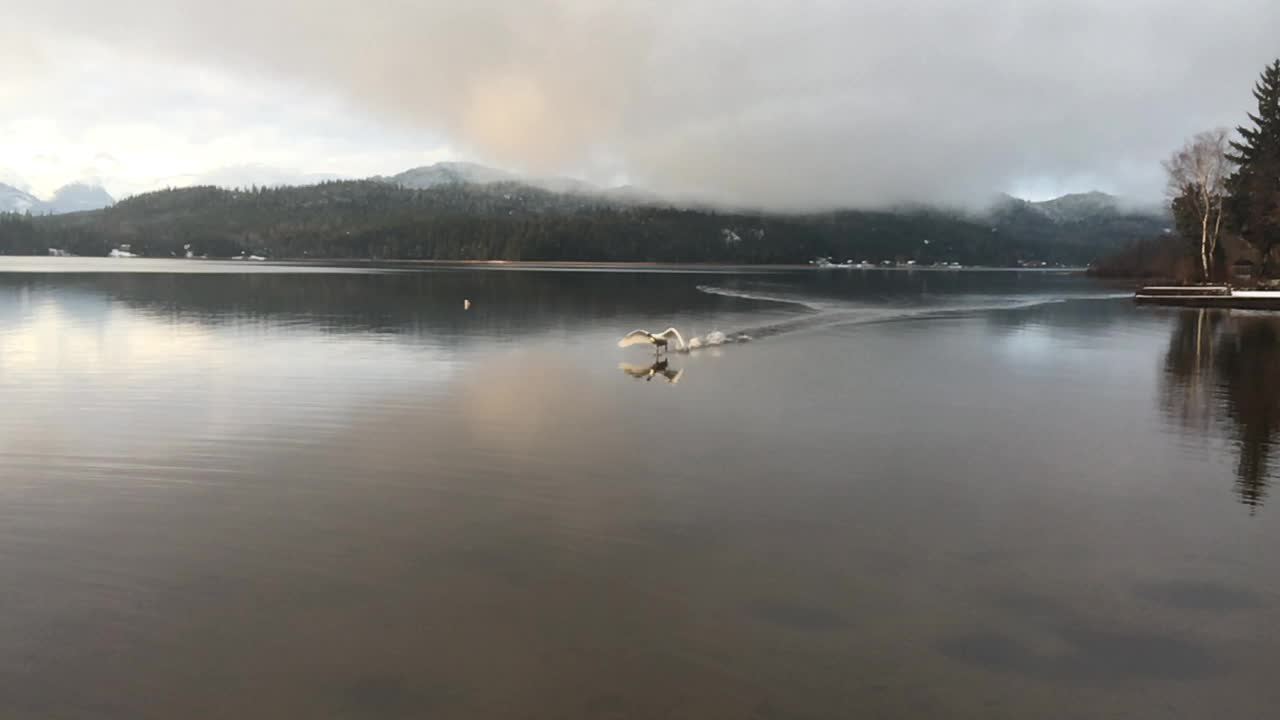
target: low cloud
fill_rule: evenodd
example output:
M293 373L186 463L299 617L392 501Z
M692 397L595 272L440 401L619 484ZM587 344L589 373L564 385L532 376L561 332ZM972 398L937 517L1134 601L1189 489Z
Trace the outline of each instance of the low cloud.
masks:
M446 143L465 156L524 171L628 180L660 191L685 192L774 207L866 206L908 201L981 202L999 191L1031 187L1071 187L1085 178L1103 189L1144 200L1160 196L1160 159L1194 131L1242 122L1257 71L1279 52L1280 4L1255 0L1224 0L1209 11L1186 0L1117 2L1025 0L887 2L689 0L651 3L586 0L511 0L340 2L329 0L116 1L47 0L23 9L28 27L42 36L95 44L140 63L195 72L212 67L246 89L282 85L374 118L392 133L421 133L424 146Z

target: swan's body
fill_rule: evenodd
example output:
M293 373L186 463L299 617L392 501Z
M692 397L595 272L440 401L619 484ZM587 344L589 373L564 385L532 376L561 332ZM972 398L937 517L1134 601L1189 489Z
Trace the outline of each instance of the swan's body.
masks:
M668 348L670 339L674 338L678 342L677 350L686 350L685 341L675 328L671 327L659 333L653 333L640 329L634 330L626 335L619 341L618 346L623 347L647 342L655 346L655 352L660 352Z

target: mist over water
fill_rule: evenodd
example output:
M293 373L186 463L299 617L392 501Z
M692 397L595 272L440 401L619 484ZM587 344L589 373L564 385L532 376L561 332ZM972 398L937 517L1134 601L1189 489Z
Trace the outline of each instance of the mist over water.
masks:
M1280 698L1269 669L1280 646L1266 630L1280 620L1280 570L1264 550L1280 541L1274 498L1280 322L1271 315L1144 309L1077 274L1038 272L773 271L752 273L342 269L229 263L1 259L0 280L0 716L11 718L334 717L605 717L798 718L1267 717ZM655 359L649 347L615 347L627 330L671 327L690 337L751 335L753 340Z

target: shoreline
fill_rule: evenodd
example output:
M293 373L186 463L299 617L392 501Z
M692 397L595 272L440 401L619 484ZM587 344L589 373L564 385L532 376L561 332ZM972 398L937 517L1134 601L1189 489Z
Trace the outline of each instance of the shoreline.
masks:
M423 267L473 269L538 270L690 271L725 272L810 271L836 274L856 272L988 272L1087 273L1087 267L962 266L958 267L925 265L857 266L817 266L810 263L790 264L769 263L753 264L745 263L622 261L534 261L333 258L294 258L280 259L147 257L143 256L124 257L63 255L57 256L33 255L0 255L0 272L6 259L50 262L95 260L112 261L126 267L130 262L199 263L236 264L248 267L281 266L367 268Z

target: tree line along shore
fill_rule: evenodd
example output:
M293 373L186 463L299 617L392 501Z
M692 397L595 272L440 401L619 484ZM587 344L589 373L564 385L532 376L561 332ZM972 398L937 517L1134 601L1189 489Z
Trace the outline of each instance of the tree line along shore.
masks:
M1099 260L1090 270L1099 275L1184 284L1206 282L1275 287L1280 278L1280 161L1280 58L1265 68L1253 88L1256 110L1247 114L1247 122L1231 131L1222 127L1196 134L1166 160L1167 196L1175 227L1158 235L1140 238L1121 250Z
M796 264L819 258L854 262L1014 266L1084 266L1122 247L1133 238L1157 233L1170 222L1158 213L1130 211L1104 203L1073 213L1053 214L1031 203L1009 198L980 213L921 207L879 211L852 210L806 213L775 213L618 202L610 199L552 192L520 183L450 184L420 190L371 180L325 182L314 186L234 189L202 187L163 190L128 198L102 210L51 216L0 214L0 254L105 256L120 251L147 257L235 257L250 255L281 259L459 260Z

